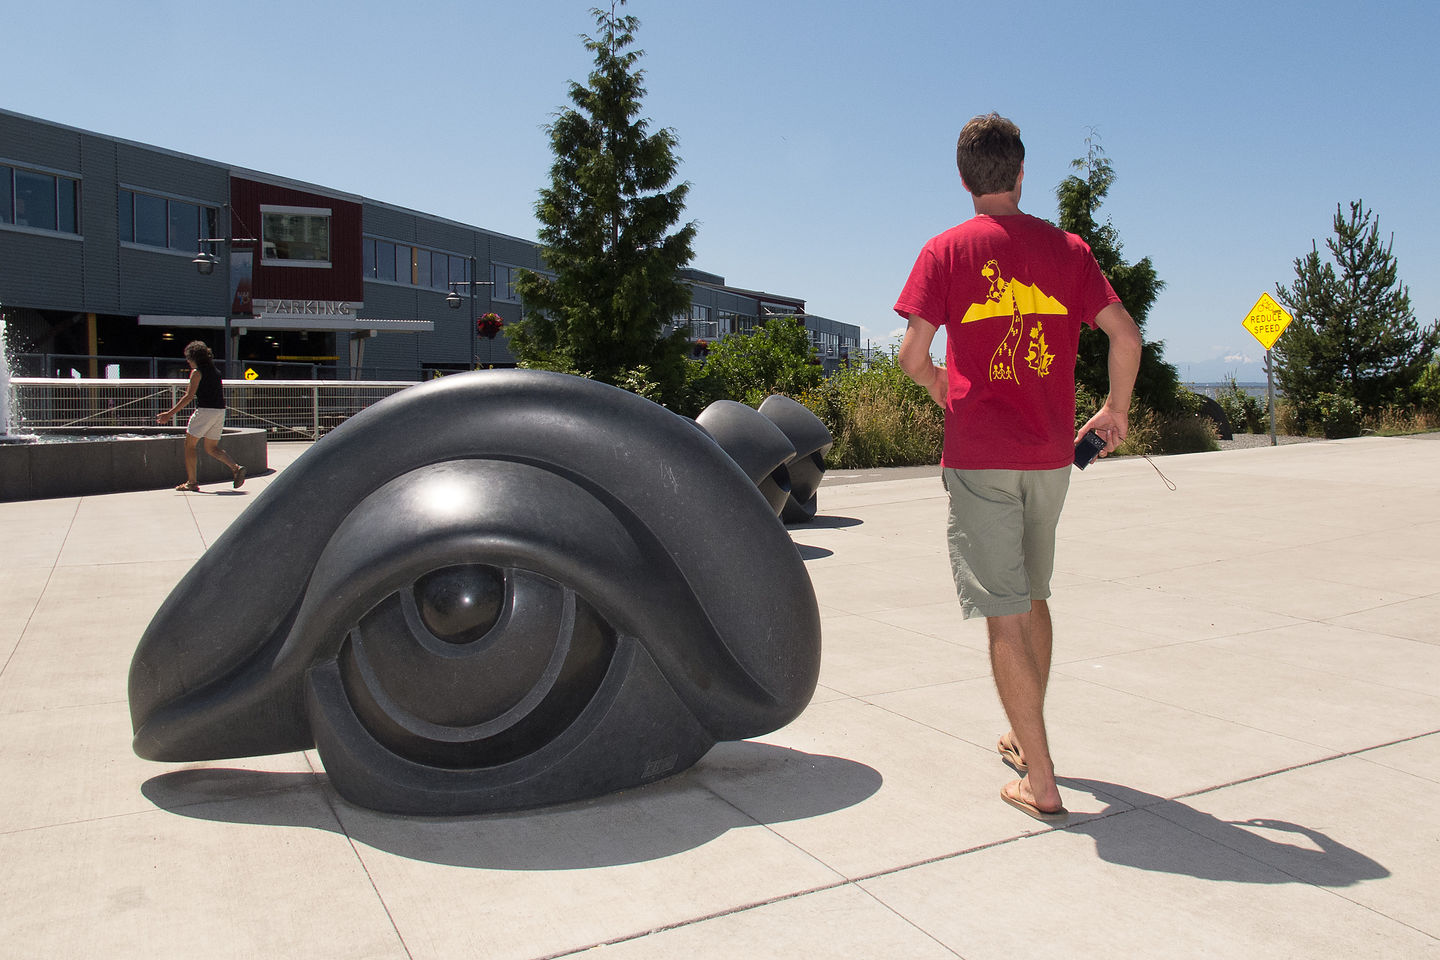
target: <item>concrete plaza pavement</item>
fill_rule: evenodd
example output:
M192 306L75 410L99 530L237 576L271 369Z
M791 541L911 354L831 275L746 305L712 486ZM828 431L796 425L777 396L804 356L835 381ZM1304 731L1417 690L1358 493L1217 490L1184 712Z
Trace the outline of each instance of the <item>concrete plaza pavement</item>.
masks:
M833 475L822 487L817 521L790 530L812 576L824 620L819 691L797 722L757 741L721 744L689 771L638 790L534 813L415 820L358 809L335 795L314 752L209 763L156 764L133 755L126 695L128 660L150 616L188 567L273 477L194 494L160 491L0 504L0 956L22 958L660 958L1251 957L1440 957L1440 434L1347 440L1156 459L1173 492L1144 460L1110 460L1075 475L1060 531L1053 607L1057 638L1047 711L1070 822L1059 829L1027 818L998 799L1009 774L993 746L1005 724L989 677L983 623L960 621L943 545L944 493L933 471ZM306 447L270 445L271 466L282 469Z

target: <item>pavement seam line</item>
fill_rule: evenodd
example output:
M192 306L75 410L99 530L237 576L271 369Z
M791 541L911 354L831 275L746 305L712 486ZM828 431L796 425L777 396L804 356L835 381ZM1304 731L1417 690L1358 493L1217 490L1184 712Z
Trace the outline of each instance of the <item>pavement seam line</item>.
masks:
M964 956L929 931L918 925L914 920L900 912L856 881L855 886L860 892L886 911L896 917L904 923L924 936L951 955L964 960Z
M1339 753L1275 770L1238 779L1225 783L1177 795L1166 800L1174 801L1201 796L1212 792L1269 778L1275 776L1352 757L1357 757L1362 754L1430 737L1440 733L1440 729L1437 729L1358 749Z
M595 948L614 945L779 903L848 886L855 886L867 895L873 897L861 884L868 881L958 858L1020 841L1045 836L1079 824L1067 825L1036 830L963 849L810 888L648 929L538 957L534 960L554 960L579 954ZM1134 812L1143 808L1130 808L1085 817L1081 822L1090 823ZM948 946L940 945L954 953ZM769 826L756 821L757 825Z
M25 616L25 622L0 668L0 676L4 675L29 630L31 623L40 604L47 593L60 560L77 519L80 505L84 498L77 498L58 549L47 573L45 582L38 593L29 613Z
M355 859L385 913L388 921L406 957L413 960L414 955L406 941L384 896L379 889L354 839L350 834L337 810L331 794L323 785L317 782L316 786L322 799L334 820L341 835L345 837ZM307 755L306 764L311 768L312 774L319 775Z
M1157 704L1185 711L1192 714L1228 723L1271 736L1275 736L1324 749L1333 749L1322 743L1315 743L1287 734L1283 734L1247 723L1223 717L1216 714L1184 706L1149 696L1119 687L1114 687L1094 679L1073 674L1060 674L1066 677L1096 686L1109 691L1128 695ZM1297 765L1294 769L1363 751L1391 745L1416 737L1427 736L1431 732L1427 732L1398 740L1368 747L1360 748L1354 751L1338 753ZM1364 683L1388 690L1405 690L1406 688L1391 687L1371 681L1357 680L1356 682ZM1260 774L1247 779L1254 779L1270 774ZM1273 772L1285 772L1285 769ZM1072 661L1077 663L1087 661ZM1192 793L1185 796L1196 795ZM1213 787L1206 790L1219 788ZM1235 782L1246 782L1243 780Z
M806 856L840 876L836 881L695 917L541 956L534 960L558 960L597 948L615 945L780 903L810 895L853 886L897 916L914 926L912 922L859 885L864 881L976 852L1029 836L1044 835L1048 830L1025 834L915 862L905 864L853 878L845 877L843 873L811 852L803 849L788 838L774 830L771 824L759 820L710 788L704 787L705 791L734 810L753 825L763 828ZM938 940L934 941L953 954L953 950Z
M835 882L774 897L659 926L572 948L534 958L534 960L557 960L601 947L607 947L729 916L813 894L841 888L855 882L846 878Z
M1201 841L1216 844L1236 855L1281 874L1293 882L1304 885L1335 897L1353 906L1361 908L1386 920L1421 934L1439 942L1440 938L1405 921L1389 915L1370 905L1343 895L1335 886L1307 879L1284 868L1231 845L1223 840L1205 835L1183 824L1153 812L1148 808L1134 808L1131 812L1143 810L1173 826L1181 829L1191 834ZM1323 760L1308 764L1303 764L1291 769L1296 769L1330 761ZM1369 747L1355 753L1361 753L1367 750L1380 749L1380 747ZM1417 739L1433 734L1424 734L1408 739ZM1353 756L1353 753L1340 756ZM1261 776L1249 779L1261 779ZM1243 783L1249 781L1237 781Z

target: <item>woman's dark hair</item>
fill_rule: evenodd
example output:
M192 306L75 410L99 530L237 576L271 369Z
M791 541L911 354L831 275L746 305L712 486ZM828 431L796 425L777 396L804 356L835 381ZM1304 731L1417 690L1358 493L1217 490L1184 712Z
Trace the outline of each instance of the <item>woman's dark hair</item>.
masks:
M184 350L184 356L198 367L213 364L214 357L210 347L205 342L197 340L189 343Z

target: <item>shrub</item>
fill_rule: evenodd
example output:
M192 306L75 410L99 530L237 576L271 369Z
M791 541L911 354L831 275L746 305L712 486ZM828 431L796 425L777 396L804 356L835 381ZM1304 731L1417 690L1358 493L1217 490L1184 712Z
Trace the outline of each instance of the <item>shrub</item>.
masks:
M1141 408L1131 413L1129 432L1125 441L1115 451L1115 456L1178 454L1219 450L1215 424L1208 418L1196 415L1162 415L1147 409Z
M1241 389L1233 375L1228 377L1218 392L1216 398L1230 423L1231 429L1237 432L1256 433L1266 432L1268 428L1268 419L1266 405L1261 399Z
M944 415L925 390L904 374L893 357L878 355L864 368L849 365L827 380L803 394L800 399L828 428L835 440L827 459L827 467L841 469L938 464L943 447Z
M1360 406L1354 399L1335 393L1321 392L1304 401L1298 401L1289 405L1287 421L1298 432L1309 435L1317 432L1329 440L1357 436L1362 432L1364 416Z
M1129 419L1129 428L1126 440L1122 442L1113 455L1120 456L1158 453L1161 430L1159 416L1152 411L1134 404Z
M1412 398L1417 412L1440 416L1440 358L1431 361L1421 374L1411 392Z
M1112 455L1158 455L1213 451L1218 449L1218 438L1214 423L1200 413L1201 396L1183 390L1174 400L1174 411L1162 414L1143 405L1138 399L1132 400L1127 438ZM1076 431L1098 410L1101 401L1088 391L1077 388Z
M719 396L757 406L765 397L775 393L798 396L817 387L824 378L802 322L793 317L771 318L750 333L727 335L709 346L703 366L703 374L709 388L718 392Z
M1160 453L1173 454L1214 451L1219 449L1217 432L1214 422L1207 417L1192 414L1163 417L1160 421L1158 448Z
M1403 435L1433 431L1440 427L1440 412L1432 412L1428 410L1392 406L1385 408L1366 420L1366 427L1378 434L1389 436Z

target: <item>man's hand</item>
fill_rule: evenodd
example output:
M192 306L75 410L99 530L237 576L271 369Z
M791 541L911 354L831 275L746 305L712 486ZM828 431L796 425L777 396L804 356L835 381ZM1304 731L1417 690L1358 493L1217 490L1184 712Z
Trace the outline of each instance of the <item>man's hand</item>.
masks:
M937 364L935 368L935 378L926 389L930 396L943 410L946 406L948 393L948 373L945 366Z
M1128 414L1134 385L1141 361L1142 341L1138 327L1123 306L1119 302L1109 304L1096 316L1096 324L1107 335L1109 342L1107 361L1109 392L1102 407L1078 432L1076 441L1092 428L1106 443L1106 447L1099 455L1103 457L1114 451L1125 439L1128 433Z
M907 328L898 351L898 363L902 370L913 380L924 387L935 402L945 409L948 393L948 374L945 366L934 363L929 353L930 345L936 332L936 327L917 315L911 315L908 320Z
M1076 434L1075 443L1079 443L1080 439L1090 430L1094 430L1101 439L1105 441L1105 447L1098 456L1104 457L1115 450L1125 439L1128 434L1128 417L1110 409L1108 405L1103 407L1083 425Z

